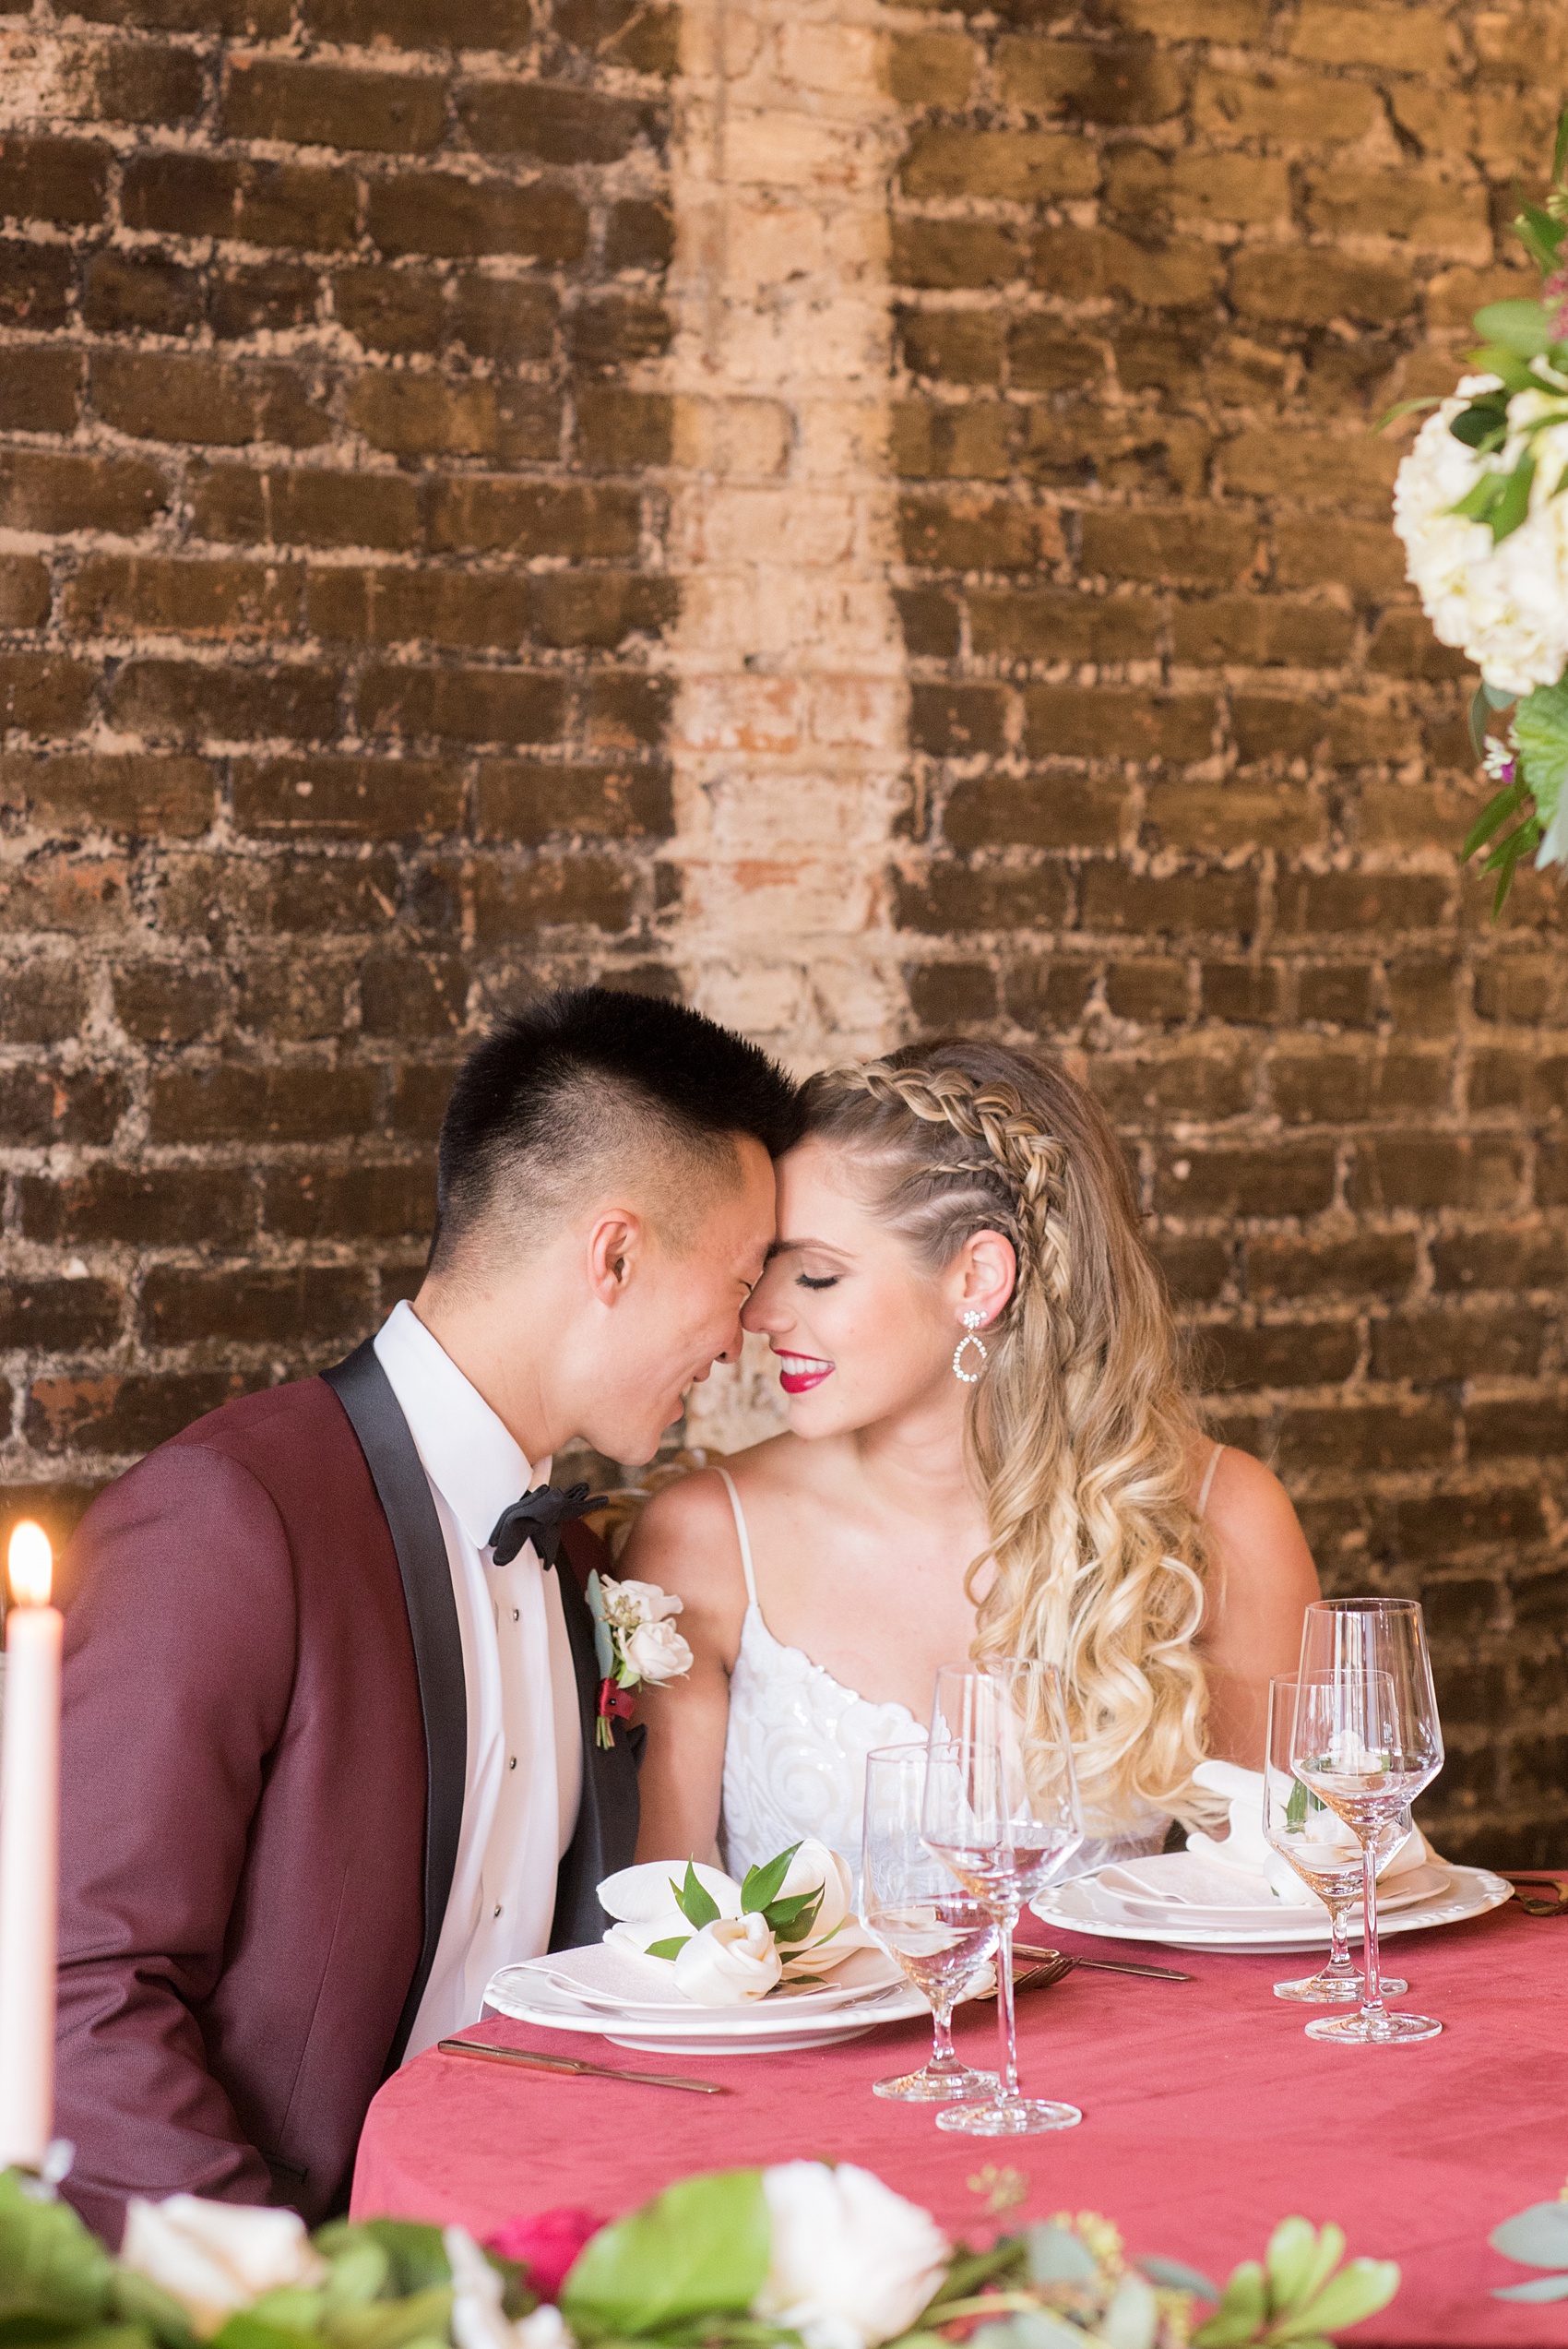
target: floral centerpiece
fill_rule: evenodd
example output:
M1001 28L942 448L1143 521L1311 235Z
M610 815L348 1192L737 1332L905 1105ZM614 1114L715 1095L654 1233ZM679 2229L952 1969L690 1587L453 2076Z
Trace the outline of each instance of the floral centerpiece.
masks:
M293 2213L176 2198L163 2203L132 2202L123 2253L113 2259L65 2204L14 2171L0 2176L0 2339L24 2349L594 2349L617 2342L663 2349L1325 2349L1331 2334L1385 2306L1400 2281L1393 2264L1357 2259L1341 2267L1343 2234L1289 2218L1274 2232L1264 2261L1238 2266L1223 2291L1194 2270L1164 2260L1128 2260L1116 2229L1091 2214L1037 2223L978 2250L949 2243L930 2215L857 2166L793 2162L691 2177L611 2225L572 2211L512 2223L482 2249L467 2232L386 2221L330 2224L311 2238Z
M1404 401L1386 418L1434 407L1399 469L1395 490L1395 528L1407 548L1408 570L1440 641L1463 650L1482 673L1471 707L1471 734L1487 772L1499 787L1463 845L1466 858L1486 849L1485 869L1496 876L1494 912L1500 911L1521 857L1533 853L1538 866L1568 862L1568 278L1562 247L1568 230L1568 113L1559 124L1545 204L1526 204L1513 226L1545 278L1538 298L1495 302L1475 314L1479 342L1453 397Z

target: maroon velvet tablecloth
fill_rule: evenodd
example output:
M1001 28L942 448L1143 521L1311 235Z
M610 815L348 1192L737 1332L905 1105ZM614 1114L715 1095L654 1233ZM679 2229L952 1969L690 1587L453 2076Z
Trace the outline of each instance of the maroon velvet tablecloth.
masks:
M1072 2131L1007 2141L938 2133L930 2110L873 2099L870 2081L921 2059L924 2025L890 2025L835 2049L749 2057L659 2057L494 2020L470 2035L621 2065L712 2077L734 2092L720 2099L503 2069L430 2052L400 2070L378 2093L363 2130L352 2197L354 2212L462 2223L482 2236L513 2215L568 2203L616 2216L683 2175L712 2167L814 2156L861 2163L955 2231L986 2240L997 2226L972 2184L984 2164L1011 2165L1028 2178L1027 2197L1002 2224L1063 2210L1101 2212L1120 2224L1131 2251L1182 2258L1222 2281L1238 2260L1260 2256L1274 2224L1291 2212L1343 2224L1351 2252L1398 2260L1405 2282L1393 2305L1350 2337L1384 2346L1568 2343L1568 2307L1510 2307L1488 2294L1530 2274L1490 2249L1486 2236L1502 2218L1561 2190L1568 2162L1568 1919L1531 1919L1512 1903L1471 1924L1386 1941L1386 1961L1412 1984L1406 2004L1443 2019L1439 2039L1386 2050L1322 2045L1302 2035L1310 2010L1273 1998L1272 1982L1308 1969L1303 1959L1182 1954L1029 1928L1028 1938L1092 1955L1139 1958L1190 1969L1194 1981L1170 1985L1079 1970L1019 2001L1023 2087L1078 2103L1086 2119ZM992 2054L993 2008L961 2015L958 2045L976 2062Z

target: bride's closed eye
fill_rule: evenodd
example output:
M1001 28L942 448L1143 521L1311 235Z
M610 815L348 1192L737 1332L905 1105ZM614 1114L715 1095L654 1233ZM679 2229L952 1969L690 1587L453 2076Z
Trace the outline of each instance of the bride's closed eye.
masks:
M839 1276L811 1276L802 1273L797 1276L797 1284L809 1290L818 1291L827 1289L837 1284Z

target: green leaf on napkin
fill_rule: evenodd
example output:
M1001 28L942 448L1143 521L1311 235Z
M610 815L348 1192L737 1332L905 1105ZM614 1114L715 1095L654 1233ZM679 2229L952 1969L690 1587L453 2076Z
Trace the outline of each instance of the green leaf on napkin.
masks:
M738 2169L705 2175L677 2184L628 2217L602 2230L586 2246L566 2277L560 2297L562 2311L578 2340L646 2336L700 2316L740 2315L749 2308L767 2272L771 2244L771 2225L759 2169Z
M693 1862L689 1858L683 1883L677 1885L673 1878L670 1879L678 1907L690 1923L698 1929L719 1918L720 1914L719 1903L696 1878Z
M790 1865L801 1846L798 1841L766 1864L749 1868L742 1887L742 1914L766 1912L779 1893Z
M665 1939L647 1945L647 1954L651 1957L672 1961L686 1945L692 1937L683 1936Z

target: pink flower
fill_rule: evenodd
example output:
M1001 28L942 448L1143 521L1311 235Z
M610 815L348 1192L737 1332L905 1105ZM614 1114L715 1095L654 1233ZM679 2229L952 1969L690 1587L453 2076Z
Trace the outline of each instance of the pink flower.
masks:
M486 2248L526 2268L528 2284L544 2299L554 2301L565 2277L584 2246L607 2222L600 2216L576 2206L559 2206L540 2213L515 2216L486 2239Z

